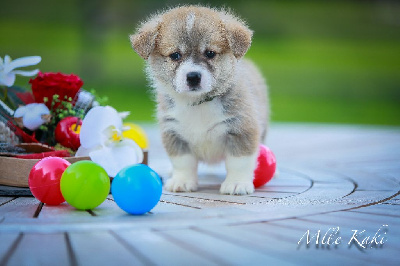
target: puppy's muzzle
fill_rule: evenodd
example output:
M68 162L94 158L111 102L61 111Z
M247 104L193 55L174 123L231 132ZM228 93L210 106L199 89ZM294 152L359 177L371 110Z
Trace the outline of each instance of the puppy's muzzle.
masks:
M187 73L187 84L191 90L196 90L198 85L200 84L201 80L201 73L197 72L191 72Z

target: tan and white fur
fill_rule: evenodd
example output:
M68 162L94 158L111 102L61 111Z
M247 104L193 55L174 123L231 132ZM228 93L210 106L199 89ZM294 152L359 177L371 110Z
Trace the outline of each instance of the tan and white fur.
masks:
M249 194L254 191L253 174L256 165L259 143L263 141L267 130L269 111L267 96L267 88L261 74L251 62L242 58L251 45L252 32L243 21L226 11L197 6L180 6L155 15L141 25L135 34L130 36L133 49L143 58L147 60L147 72L155 91L157 103L157 114L161 130L163 143L172 163L173 169L172 177L165 183L165 189L176 192L196 191L198 187L197 167L199 162L216 163L225 160L227 175L219 190L223 194Z

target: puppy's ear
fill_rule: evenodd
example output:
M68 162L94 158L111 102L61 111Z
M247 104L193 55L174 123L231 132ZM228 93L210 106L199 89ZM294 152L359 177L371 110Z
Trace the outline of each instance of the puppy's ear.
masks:
M230 47L235 57L239 59L245 55L251 44L253 32L248 28L244 22L232 15L228 13L224 13L222 16L222 22L224 25L226 33L226 37L228 41Z
M146 60L147 60L151 53L154 49L160 23L160 16L154 16L149 20L141 25L135 34L130 35L131 44L136 53Z

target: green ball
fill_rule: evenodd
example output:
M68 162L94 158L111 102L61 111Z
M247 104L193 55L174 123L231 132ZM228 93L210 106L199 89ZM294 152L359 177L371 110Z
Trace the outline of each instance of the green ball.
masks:
M62 195L69 204L80 210L89 210L97 207L105 200L110 190L110 180L108 175L104 169L99 165L91 161L80 161L70 165L64 172L61 177L61 181L60 183Z

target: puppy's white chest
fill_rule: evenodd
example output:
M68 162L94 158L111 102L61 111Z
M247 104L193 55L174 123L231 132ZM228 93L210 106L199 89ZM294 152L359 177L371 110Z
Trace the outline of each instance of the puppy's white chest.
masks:
M221 137L226 134L227 127L225 123L226 117L223 113L220 101L215 100L194 106L177 105L173 112L172 116L179 122L174 125L176 131L187 141L188 141L193 151L197 154L200 159L207 161L217 161L223 158L224 149L224 144L221 140Z
M226 118L222 111L219 101L215 100L215 101L203 103L199 105L191 106L178 106L174 112L174 117L178 120L179 132L184 134L187 139L197 142L202 140L209 139L214 139L220 134L225 132L225 127L223 122Z

